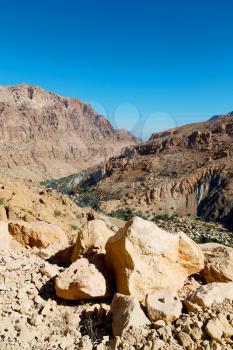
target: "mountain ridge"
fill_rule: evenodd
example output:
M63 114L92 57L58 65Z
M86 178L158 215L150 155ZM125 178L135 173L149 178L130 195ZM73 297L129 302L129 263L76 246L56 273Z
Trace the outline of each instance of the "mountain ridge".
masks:
M140 211L149 218L158 215L176 215L196 217L200 216L206 219L231 222L233 210L233 183L232 162L233 148L232 142L233 134L233 117L219 119L187 125L161 132L152 134L149 141L125 148L121 155L110 159L102 165L93 168L83 177L78 174L72 176L66 184L63 178L62 185L68 192L69 188L79 196L80 186L91 185L93 193L100 198L100 209L108 213L129 208L133 210ZM59 180L57 185L59 189Z
M91 164L97 164L111 156L118 154L123 147L137 142L137 138L124 129L114 129L110 122L103 116L98 113L87 103L75 98L66 98L40 88L25 83L15 86L0 86L0 157L2 165L1 172L5 175L30 178L38 180L68 175L78 170L84 169Z

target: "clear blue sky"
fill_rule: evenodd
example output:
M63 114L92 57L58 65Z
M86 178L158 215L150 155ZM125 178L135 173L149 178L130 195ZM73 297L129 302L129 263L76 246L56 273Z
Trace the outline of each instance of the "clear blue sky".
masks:
M66 96L73 96L92 103L98 111L102 112L118 127L127 127L146 138L152 131L205 119L214 114L233 111L233 0L116 0L42 0L38 1L18 0L0 0L0 84L9 85L25 82L40 86Z

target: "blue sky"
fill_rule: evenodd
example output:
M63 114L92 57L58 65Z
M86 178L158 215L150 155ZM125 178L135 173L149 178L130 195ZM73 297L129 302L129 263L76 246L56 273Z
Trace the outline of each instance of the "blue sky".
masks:
M74 96L93 104L98 111L103 113L116 127L126 127L145 138L152 132L174 126L206 119L214 114L233 111L233 0L143 0L120 0L116 1L104 0L65 0L42 0L38 1L18 0L0 0L0 85L10 85L25 82L40 86L66 96Z

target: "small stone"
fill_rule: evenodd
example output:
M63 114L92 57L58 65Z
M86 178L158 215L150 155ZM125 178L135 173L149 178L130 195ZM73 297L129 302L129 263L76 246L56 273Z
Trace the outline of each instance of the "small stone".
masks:
M30 320L29 323L34 326L37 326L42 324L42 319L40 315L36 314L34 314Z
M4 283L0 283L0 291L7 291L7 288L5 284Z
M184 348L192 347L193 346L193 342L192 338L188 334L184 332L180 332L178 335L178 339L179 338L181 343Z
M200 340L202 337L203 333L199 327L198 326L194 326L191 330L190 334L193 340Z
M44 267L40 268L39 272L43 275L44 275L49 278L51 279L52 278L58 275L59 274L59 270L53 266L49 265L45 265Z
M221 321L217 318L209 320L205 328L207 333L212 339L219 340L222 338L223 334L223 327Z
M166 323L162 320L158 320L154 322L153 323L154 327L157 329L163 327L167 326L166 325Z
M148 295L146 299L146 304L149 317L151 321L154 321L162 319L167 323L173 322L175 320L181 315L182 305L182 304L179 299L176 292L172 289L168 288L160 292L155 292L151 294Z

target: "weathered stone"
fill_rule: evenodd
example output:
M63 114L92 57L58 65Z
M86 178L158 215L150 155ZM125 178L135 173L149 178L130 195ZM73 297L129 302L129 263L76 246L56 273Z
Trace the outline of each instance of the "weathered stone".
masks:
M186 348L191 347L192 349L193 342L192 338L188 334L184 332L180 332L178 335L178 337L183 347Z
M223 327L221 321L217 318L213 318L215 319L210 319L205 327L206 331L211 338L216 340L220 340L222 338L223 332Z
M10 238L8 228L8 223L3 221L0 221L0 250L7 250L9 248L10 242Z
M7 223L8 219L7 217L6 208L4 206L0 206L0 220L2 221L6 221Z
M202 275L207 282L229 282L233 281L233 248L218 244L214 243L209 243L200 245L201 248L204 253L205 257L205 264L203 272L202 270Z
M142 219L137 216L130 221L112 237L108 241L106 247L106 262L108 267L112 270L115 275L117 284L117 291L120 293L137 297L139 301L145 302L146 295L169 288L177 290L182 287L187 276L203 269L204 263L204 257L200 248L183 233L174 235L163 230L153 223Z
M109 229L103 220L94 219L88 222L86 226L83 230L78 232L76 243L72 254L71 261L73 262L82 257L87 257L91 255L101 254L105 254L105 249L106 243L109 238L114 235L114 232Z
M221 313L221 314L218 315L218 317L222 325L223 333L224 338L231 338L233 335L233 327L230 325L226 315Z
M165 325L167 324L163 321L165 320L158 320L154 322L153 323L154 327L157 329L163 327L167 326Z
M165 343L163 340L159 339L155 339L153 342L153 348L151 349L156 350L164 349L162 348L167 345Z
M57 296L69 300L77 300L98 298L110 296L110 289L106 280L104 268L99 264L90 263L87 259L83 258L78 260L70 265L70 267L68 268L57 277L55 282L56 292Z
M41 270L39 270L41 274L47 276L49 278L53 278L59 274L59 271L57 267L56 266L56 265L45 264L44 266L39 269Z
M150 322L145 315L141 308L137 298L116 293L114 296L111 306L111 311L113 316L112 324L112 328L114 336L120 336L126 332L130 327L137 328L145 325L150 323Z
M197 324L193 324L195 325L191 328L190 336L191 336L193 340L200 340L202 338L203 334L202 330Z
M184 233L180 231L178 235L179 239L178 252L179 252L178 257L178 263L184 268L185 272L185 274L187 277L196 273L202 270L204 266L204 256L199 246Z
M182 305L176 293L171 289L168 289L161 292L155 292L147 296L146 300L146 304L149 317L152 322L157 321L162 319L163 320L168 323L172 322L177 319L181 315Z
M29 223L21 221L15 222L9 222L9 231L13 238L17 240L20 243L25 246L27 245L33 247L46 247L51 244L58 243L64 246L68 246L68 240L66 235L64 231L59 227L55 225L49 224L42 222L31 222Z
M187 300L183 300L189 312L197 312L210 307L214 303L222 303L226 299L233 300L233 282L228 282L230 283L212 283L205 285L201 286L188 296Z

